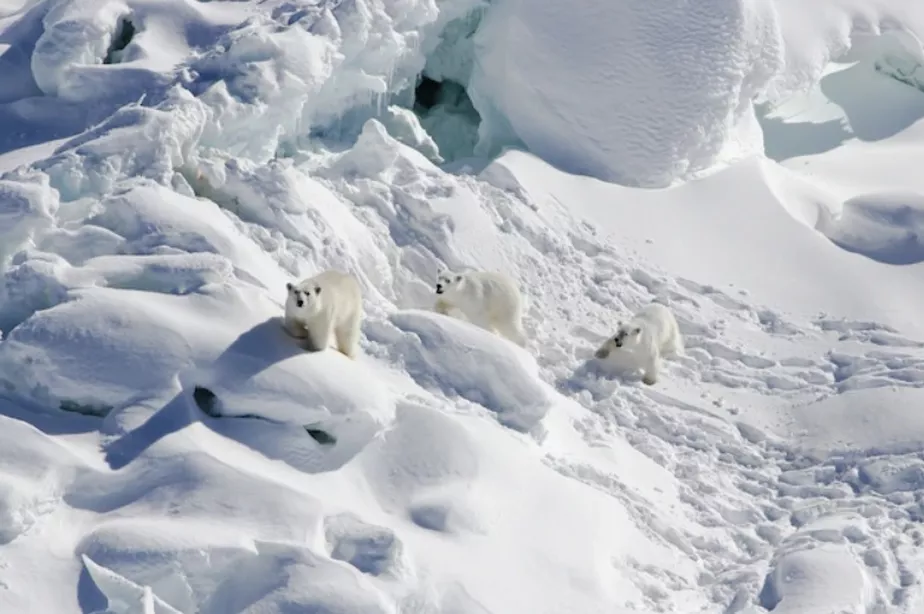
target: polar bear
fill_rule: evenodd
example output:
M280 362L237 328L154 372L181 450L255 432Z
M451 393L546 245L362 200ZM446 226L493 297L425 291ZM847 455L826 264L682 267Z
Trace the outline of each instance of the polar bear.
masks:
M444 270L438 273L436 287L437 300L434 307L437 312L447 316L453 308L459 309L469 320L494 333L499 334L522 347L526 346L526 338L521 325L523 305L521 294L513 279L501 273L486 271L471 271L460 273Z
M683 342L676 319L669 308L659 303L651 303L637 312L628 322L618 322L616 334L604 342L594 354L597 359L605 359L613 352L621 350L630 352L638 359L638 365L643 369L643 382L648 385L657 383L662 357L676 357L682 355L684 350Z
M290 282L286 283L287 295L285 310L284 328L294 337L306 340L311 351L321 351L329 346L333 334L338 351L351 358L356 357L362 317L362 296L359 283L355 276L335 270L328 270L294 284Z

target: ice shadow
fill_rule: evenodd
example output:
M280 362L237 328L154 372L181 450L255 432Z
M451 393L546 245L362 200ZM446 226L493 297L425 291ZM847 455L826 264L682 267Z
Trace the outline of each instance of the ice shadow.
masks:
M843 212L840 218L818 228L832 243L846 251L864 256L869 259L883 264L905 266L924 262L924 196L915 194L901 195L866 195L854 198L844 203Z
M85 565L81 564L81 570L78 578L77 587L77 601L79 609L85 614L90 614L106 611L109 604L109 600L96 584Z
M214 386L218 390L223 378L234 378L236 385L283 361L309 351L283 329L281 317L272 317L245 331L233 342L205 369L194 370L184 376L183 389L140 426L106 446L106 460L114 470L129 464L161 440L198 422L220 436L236 441L274 460L281 460L301 471L316 473L336 469L356 454L355 445L348 441L339 441L322 425L283 422L260 416L258 412L248 414L222 415L222 398L210 389Z
M28 9L14 22L0 33L0 45L9 45L0 56L0 75L3 75L3 86L0 90L0 104L7 103L26 97L41 96L41 92L33 76L31 65L32 54L38 40L44 32L43 20L48 10L47 3L41 2Z
M0 415L8 417L28 424L45 434L50 436L61 435L69 435L89 433L98 429L101 421L100 417L84 415L60 410L51 409L32 401L11 393L1 392L0 397Z
M828 237L833 244L846 251L864 256L879 263L900 266L912 265L924 262L924 236L912 232L903 239L875 247L866 246L855 243Z
M851 138L851 134L841 120L832 120L821 123L806 122L788 123L783 118L758 114L758 119L763 131L765 156L778 162L803 156L820 154L835 149Z
M169 82L163 77L142 69L121 69L119 78L120 88L116 91L111 85L113 79L99 79L99 88L108 94L89 100L71 101L49 96L31 96L0 104L0 154L49 142L77 136L102 122L123 106L143 100L143 106L154 107L165 99Z
M853 134L857 139L868 142L886 139L903 131L924 117L924 93L875 70L871 62L860 62L851 67L828 75L821 80L820 88L827 98L841 107L845 112ZM869 95L872 89L878 95Z
M758 108L758 119L763 131L765 155L778 163L796 157L821 154L835 149L851 139L867 142L874 142L890 138L902 132L924 117L924 93L876 70L874 60L865 60L827 75L819 81L819 90L828 103L840 108L844 117L823 122L801 121L787 122L786 118L770 115L767 108Z

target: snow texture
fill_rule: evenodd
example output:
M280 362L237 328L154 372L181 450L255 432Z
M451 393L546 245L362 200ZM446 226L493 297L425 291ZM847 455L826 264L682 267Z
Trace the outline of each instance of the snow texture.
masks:
M471 614L671 612L916 614L924 610L924 322L924 174L924 5L900 0L731 0L642 2L482 0L18 0L0 5L0 497L0 612L79 614L255 614L267 612ZM358 357L302 350L281 326L286 284L327 269L351 272L362 285L364 316ZM439 269L505 271L525 296L526 349L433 308L435 277ZM608 372L592 354L619 322L653 301L670 306L687 350L666 362L655 386Z

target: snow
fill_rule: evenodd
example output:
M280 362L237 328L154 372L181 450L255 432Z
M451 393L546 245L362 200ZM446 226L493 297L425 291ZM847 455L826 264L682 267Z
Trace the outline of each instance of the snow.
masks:
M23 0L0 5L0 359L0 612L226 614L282 611L475 614L521 612L917 613L924 609L924 459L924 324L924 177L924 9L898 0L782 0L642 3L419 0L366 1ZM364 314L359 357L301 350L280 325L286 283L329 267L354 273L362 285ZM525 297L525 349L468 322L434 312L435 274L442 268L498 270L514 277ZM608 371L592 353L631 313L654 301L670 306L684 335L685 355L666 360L656 386Z

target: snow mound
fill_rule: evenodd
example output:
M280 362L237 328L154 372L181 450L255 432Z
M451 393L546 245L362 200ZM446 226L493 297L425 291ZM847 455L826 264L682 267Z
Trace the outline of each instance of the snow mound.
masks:
M899 453L912 452L924 445L924 417L915 412L907 412L908 407L917 407L924 399L924 373L918 372L917 388L907 385L899 387L892 384L880 387L871 382L862 387L831 396L806 405L792 407L784 414L786 419L776 431L781 435L786 434L806 449L821 453ZM827 426L833 422L841 423L841 427L834 432Z
M503 338L468 323L429 312L408 310L391 315L391 320L401 332L400 337L391 341L397 345L394 351L403 358L408 373L423 386L434 386L449 395L457 395L484 406L496 413L501 423L528 432L540 422L548 410L550 403L549 397L539 380L535 362L524 352Z
M354 568L319 557L307 549L292 545L263 542L256 544L257 554L253 557L238 562L214 593L215 597L206 602L200 611L204 614L217 614L229 612L294 611L323 612L333 614L387 614L395 610L369 580Z
M3 157L0 190L0 512L0 612L220 613L294 610L393 612L729 612L836 607L918 612L921 602L922 436L914 410L924 381L924 344L916 340L924 294L917 256L896 267L902 230L918 226L921 92L916 88L920 5L872 0L824 0L808 7L784 0L549 5L521 0L196 2L183 0L37 0L0 15L0 66L22 80L0 94L4 144L39 143ZM305 352L280 326L286 282L330 268L353 272L362 283L365 313L359 357ZM585 361L619 318L655 300L674 308L688 347L654 387L590 374ZM526 350L471 324L432 312L434 274L442 267L506 271L526 295ZM761 155L753 102L779 103L810 85L808 110L772 106L761 127L784 144L770 161ZM888 31L908 35L864 57L858 41ZM668 190L636 189L562 172L548 164L644 187L686 181ZM795 144L785 131L810 132L815 119L839 129ZM833 594L827 567L852 581L851 590Z
M179 526L166 520L154 518L115 518L92 530L78 544L76 550L92 573L100 568L142 587L150 587L154 595L181 612L195 611L198 604L210 595L221 576L237 559L253 554L253 547L249 540L224 527L214 527L205 522L189 522Z
M643 3L602 3L591 0L556 5L518 0L499 4L488 12L478 32L479 55L469 91L483 119L480 149L502 142L506 125L531 151L563 170L631 184L661 185L714 164L730 141L741 141L745 154L761 149L760 134L750 103L781 66L782 43L772 3L717 0L704 3L667 2L655 9Z
M404 509L416 524L430 530L451 533L480 531L477 500L473 497L472 486L484 473L479 447L470 432L449 417L424 407L405 404L400 407L393 426L377 444L367 449L362 458L370 484L388 509Z
M408 402L399 407L392 427L359 455L368 486L384 509L402 520L401 538L410 552L421 552L421 547L449 564L426 567L438 588L460 583L481 603L481 608L470 606L459 609L474 612L499 612L520 607L552 612L570 607L601 613L608 610L599 605L598 596L613 591L628 603L643 603L644 593L614 570L620 560L631 559L642 565L658 560L672 559L684 575L693 570L660 541L649 541L644 529L631 521L623 504L594 488L586 488L537 461L531 453L523 454L524 441L512 442L508 433L475 416L449 412ZM559 592L541 597L536 590L536 580L555 581L557 561L564 563L573 582ZM484 591L498 584L498 571L475 563L483 556L496 561L505 569L503 591ZM460 546L471 539L479 544L475 551ZM515 483L518 497L503 495Z
M762 152L765 144L753 104L760 102L780 103L818 82L829 62L848 54L854 42L885 31L901 38L903 54L880 54L884 58L920 58L924 12L901 2L842 3L825 1L808 10L792 2L716 0L704 3L666 2L654 9L645 3L601 3L590 0L557 6L526 0L512 0L490 7L476 34L476 63L467 89L482 119L476 152L494 152L511 143L522 142L528 150L565 171L632 185L658 187L684 180L716 165ZM908 74L910 59L892 74Z
M814 532L821 532L812 525L807 525L794 535L775 558L760 595L760 604L769 611L780 614L820 614L833 611L854 612L864 612L873 602L870 579L866 570L852 554L845 540L839 533L829 529L824 535L827 540L834 542L817 544L806 538Z
M340 443L351 441L360 446L371 438L389 420L395 401L390 391L379 383L373 371L331 349L307 354L282 328L282 317L275 317L258 324L235 339L211 365L180 377L189 381L188 387L197 386L205 389L215 399L204 408L209 413L226 417L257 416L271 421L309 426L327 433ZM367 382L361 388L350 384L357 381Z
M8 544L24 536L45 516L53 512L60 503L60 492L84 466L83 462L67 448L32 426L6 415L11 403L8 398L0 396L0 408L4 413L0 418L0 424L9 440L4 442L3 470L0 474L0 545Z
M924 262L924 195L918 194L885 193L856 196L844 203L841 215L836 222L826 224L818 228L834 242L845 249L868 257L879 262L895 265L905 265Z
M75 290L72 300L41 312L13 330L0 349L0 362L4 383L21 394L29 395L44 403L82 407L94 413L104 413L136 395L170 388L178 372L200 359L216 356L233 338L233 324L220 320L218 314L241 313L233 307L247 308L233 290L217 286L215 295L199 294L190 302L171 294L152 296L150 292L104 288Z
M0 265L6 267L13 254L30 241L36 231L51 226L58 206L58 195L51 189L49 179L46 175L36 173L18 180L0 180L0 218L4 232L3 248L0 252Z
M44 32L37 42L32 58L32 71L37 84L46 95L80 99L82 86L79 67L89 67L111 62L110 51L124 26L130 8L121 2L85 2L72 1L55 3L43 19ZM84 73L91 72L84 68Z
M138 611L142 614L180 614L180 612L172 607L157 596L149 586L141 586L92 561L84 555L83 561L89 575L106 601L106 612L114 614L134 614Z

